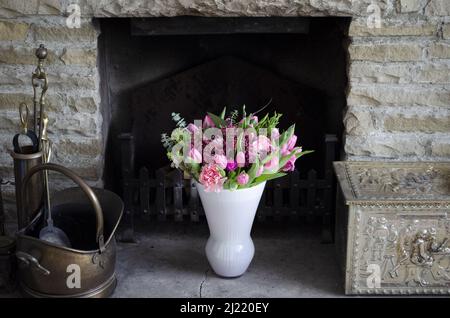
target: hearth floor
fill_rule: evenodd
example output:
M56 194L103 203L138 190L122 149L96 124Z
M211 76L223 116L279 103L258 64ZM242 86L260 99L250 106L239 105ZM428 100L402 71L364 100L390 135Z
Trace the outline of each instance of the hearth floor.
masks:
M193 224L156 223L139 227L136 232L137 243L119 243L116 268L118 284L112 297L186 297L190 298L207 297L234 297L238 298L251 297L344 297L341 275L338 268L335 251L333 244L320 244L320 229L311 226L273 225L255 225L252 234L255 246L255 256L247 272L239 278L229 279L220 278L211 270L205 255L204 248L208 235L207 223ZM2 295L8 297L15 295Z
M117 272L119 282L113 297L294 297L330 297L343 296L343 288L335 254L334 245L320 243L320 230L316 229L288 226L256 226L253 231L253 238L255 246L255 256L247 272L239 278L229 279L220 278L210 268L204 250L208 235L207 224L164 224L158 223L146 229L138 229L138 244L119 244Z

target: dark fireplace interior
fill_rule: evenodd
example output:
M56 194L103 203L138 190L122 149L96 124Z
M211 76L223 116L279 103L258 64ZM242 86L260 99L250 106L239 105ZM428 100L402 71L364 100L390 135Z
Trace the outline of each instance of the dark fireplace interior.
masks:
M155 175L155 171L169 163L160 141L160 133L171 131L174 127L171 117L171 112L179 112L188 122L197 119L202 119L206 111L219 113L225 105L228 110L239 109L245 104L248 112L254 112L269 103L265 111L282 113L281 128L285 129L292 122L296 122L296 133L304 149L315 149L314 153L296 162L299 175L305 175L311 169L317 171L318 176L324 176L325 134L334 134L340 139L343 129L342 114L346 105L347 71L347 37L350 18L220 18L176 17L172 18L130 19L100 19L101 32L100 47L101 80L104 127L108 134L106 154L105 186L119 192L123 191L120 181L123 179L120 134L130 133L134 136L133 173L137 174L139 168L146 167L151 177Z
M178 17L174 18L133 19L101 19L100 63L103 67L101 77L105 126L109 130L106 157L105 181L107 187L117 189L120 170L120 149L117 137L120 133L133 132L136 145L136 167L147 166L151 172L168 163L164 150L160 142L160 134L171 130L174 126L170 114L179 111L188 121L201 118L206 111L219 112L225 105L229 110L240 109L245 103L247 111L255 111L270 102L266 111L283 113L281 125L285 129L289 123L296 122L296 132L304 149L315 149L315 153L298 160L299 171L303 172L313 168L322 174L323 136L327 133L342 136L342 113L346 104L345 95L347 85L346 68L346 35L350 19L344 18L213 18Z

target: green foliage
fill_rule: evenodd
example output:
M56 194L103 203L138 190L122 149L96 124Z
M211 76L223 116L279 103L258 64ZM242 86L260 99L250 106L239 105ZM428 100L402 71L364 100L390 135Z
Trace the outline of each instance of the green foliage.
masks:
M186 122L184 118L183 119L179 113L174 113L174 112L170 115L172 116L172 120L176 123L176 127L182 128L186 127Z
M264 174L256 178L253 183L252 186L255 186L265 181L271 180L285 176L288 173L281 172L277 172L279 173L269 174Z
M218 116L214 114L208 112L208 114L211 119L217 128L227 127L226 126L226 124L225 120Z
M226 115L226 109L227 109L225 106L220 115L220 118L224 120Z

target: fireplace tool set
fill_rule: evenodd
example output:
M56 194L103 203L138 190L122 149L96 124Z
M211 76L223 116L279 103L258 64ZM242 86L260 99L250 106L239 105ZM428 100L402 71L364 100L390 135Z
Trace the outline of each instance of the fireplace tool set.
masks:
M45 109L45 99L48 88L48 78L43 66L47 55L47 49L41 44L36 51L38 65L32 76L32 82L34 95L33 100L32 129L29 128L30 108L24 103L19 104L19 112L21 131L13 137L13 149L11 153L14 163L14 170L18 226L18 230L16 242L0 231L0 267L8 264L8 271L12 276L17 266L17 275L21 290L25 295L35 297L105 297L111 294L116 286L115 269L116 248L114 234L122 216L123 208L122 200L112 192L102 189L93 189L81 178L68 168L50 162L52 151L52 144L48 137L48 119ZM76 183L77 187L71 188L56 192L50 196L48 171L59 172ZM21 145L23 138L28 138L28 144Z

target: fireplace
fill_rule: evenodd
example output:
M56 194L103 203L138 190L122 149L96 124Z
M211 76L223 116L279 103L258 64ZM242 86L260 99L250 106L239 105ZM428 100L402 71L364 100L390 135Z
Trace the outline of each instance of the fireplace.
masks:
M55 124L49 132L56 148L54 160L76 171L94 185L120 189L119 184L115 184L119 153L117 134L132 131L129 114L132 88L162 80L217 60L221 57L234 59L293 83L308 86L323 96L335 96L327 106L326 132L340 136L342 158L349 160L402 160L407 161L448 160L450 153L448 132L449 68L449 5L447 0L423 1L396 1L394 6L381 1L272 1L269 6L266 1L193 1L159 2L135 1L132 5L125 1L79 1L81 23L67 26L76 13L67 1L42 1L31 4L24 0L4 2L0 7L1 29L0 45L2 77L0 91L1 122L0 135L3 152L0 152L0 171L4 180L13 180L11 158L6 150L10 147L10 136L17 131L16 108L21 102L33 98L28 79L35 67L34 49L44 42L50 53L47 62L50 84L48 93L49 113ZM131 36L130 19L190 19L190 16L213 18L241 17L257 23L231 24L234 29L248 34L223 34L223 26L215 28L203 22L200 34L191 28L178 29L173 25L165 24L165 30L158 29L159 35L146 33L145 28ZM140 42L141 49L133 51L137 46L117 45L120 52L113 64L105 56L107 37L113 39L128 37L124 43ZM246 55L219 49L219 37L240 38L241 49L255 45ZM14 187L4 185L3 192L8 222L14 222ZM267 63L269 49L256 51L257 38L266 38L268 48L277 41L280 54L272 56L277 63ZM342 36L348 27L348 41L340 52L346 56L337 63L336 52L331 49L318 49L321 45L335 43L334 48L342 48ZM156 45L158 41L190 46L189 55ZM133 58L141 62L142 69L136 61L134 69L120 70L121 59L128 61ZM261 94L252 108L269 101ZM216 48L205 42L206 37L216 37ZM135 52L145 53L153 59L139 59ZM284 18L295 20L286 24L274 23ZM342 27L326 27L338 20ZM269 29L272 34L267 34L267 24L261 21L272 21ZM105 75L105 64L114 67ZM214 34L203 34L206 26ZM104 24L111 25L109 36ZM165 55L165 64L157 58ZM151 67L151 61L158 61L156 67ZM107 80L107 75L121 75ZM245 100L231 101L240 104ZM190 42L189 37L199 39Z
M131 19L100 19L101 32L99 48L102 81L102 101L108 113L104 115L109 131L106 153L105 185L123 194L130 219L145 214L161 219L190 220L197 221L202 214L198 202L190 202L191 197L197 198L188 183L182 181L181 176L163 168L169 164L159 135L172 129L171 112L183 114L187 121L198 119L207 111L218 113L224 107L239 109L245 104L248 111L256 111L265 106L265 111L284 113L280 124L284 128L293 120L296 124L296 132L304 149L314 149L316 153L301 160L296 179L269 184L267 191L258 215L259 220L291 216L326 217L328 242L332 236L333 183L331 173L331 161L338 159L337 139L343 132L343 111L346 107L348 27L351 19L344 18L203 18L186 16L173 18Z
M324 190L327 183L327 155L337 139L336 157L350 161L407 161L433 161L448 162L450 155L449 101L450 97L450 2L446 0L408 0L314 1L263 0L95 1L13 0L0 3L0 86L0 177L5 208L7 232L13 232L16 222L12 161L8 152L18 124L17 107L23 101L32 102L30 77L36 66L35 49L42 43L49 49L46 64L50 85L47 96L50 125L49 136L55 146L53 161L74 170L92 185L111 188L131 202L128 216L196 220L200 212L195 200L186 200L189 184L165 170L163 157L158 153L148 155L148 144L137 131L133 118L144 119L149 116L152 131L167 126L165 109L155 102L174 95L174 101L187 99L187 90L173 89L170 83L185 83L186 79L206 76L209 81L197 81L186 112L180 111L187 119L206 108L216 111L223 106L234 107L244 103L252 110L267 104L295 117L303 145L316 150L315 156L300 162L298 178L274 184L258 218L278 218L270 201L282 202L281 214L292 207L288 202L293 197L285 187L297 181L311 193ZM308 290L334 269L330 261L331 245L297 244L292 240L284 243L287 248L281 258L273 257L281 249L275 244L263 256L272 266L260 261L257 283L249 284L250 296L261 297L264 287L273 297L273 286L282 285L278 281L258 279L266 270L292 264L291 275L280 274L290 280L286 286L308 282L311 286L289 289ZM183 270L193 257L180 257L180 245L177 240L170 249L158 249L150 242L132 258L150 279L157 281L164 271L148 271L149 260L154 265L162 254L161 268L167 268L166 257L177 256ZM199 275L200 289L188 295L206 296L207 271L195 256L195 262L189 264ZM152 295L185 295L185 289L164 281ZM153 214L158 187L163 206L168 203L175 213ZM162 233L174 233L156 222L149 222L153 229L143 232L154 240ZM189 240L198 228L190 223L186 227L193 232L183 238L194 254L200 250L203 241L194 245ZM308 252L320 250L327 252L315 259L308 257L306 265L302 263ZM221 78L230 93L225 96L217 94ZM122 284L124 290L140 290L135 283L146 280L133 279L133 285ZM221 282L219 296L239 297L243 294L224 293ZM169 182L162 193L157 177ZM308 178L322 184L319 188L309 186ZM57 178L58 189L69 185ZM167 227L181 225L174 222L166 222ZM129 270L129 263L122 262L123 269ZM311 267L322 275L311 275ZM175 275L171 269L166 276L171 278ZM295 234L305 234L295 226ZM159 145L150 148L163 151ZM154 94L164 88L162 95ZM160 110L159 117L151 115Z

